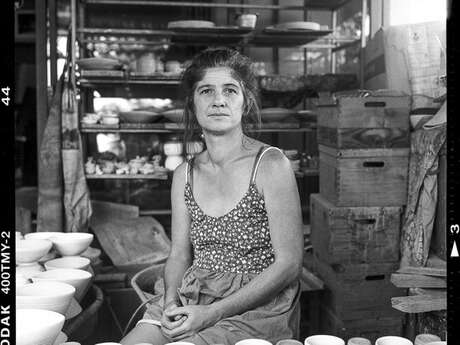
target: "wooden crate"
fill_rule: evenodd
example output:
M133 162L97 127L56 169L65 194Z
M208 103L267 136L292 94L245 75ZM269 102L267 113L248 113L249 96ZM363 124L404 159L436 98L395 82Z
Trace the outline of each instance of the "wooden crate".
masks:
M389 317L375 317L377 316L353 320L344 320L337 316L330 310L323 306L321 309L321 332L327 334L335 335L345 340L346 340L352 337L363 337L369 339L373 344L377 338L384 336L392 335L403 336L403 328L404 316L402 312L401 314Z
M391 263L381 263L349 265L334 264L330 265L321 261L314 254L314 268L318 275L325 282L325 288L321 304L329 309L342 320L353 320L366 318L385 317L393 317L402 313L391 307L391 297L406 295L405 289L396 288L390 281L391 273L395 272L399 266L399 262Z
M371 96L367 97L345 96L338 96L333 104L319 105L316 109L318 116L318 143L337 148L393 148L410 147L409 121L410 97L406 96Z
M399 261L399 252L401 219L403 208L395 206L387 207L337 207L318 194L310 194L311 233L310 238L313 248L319 259L327 263L354 263L395 262Z
M319 164L320 192L323 196L337 206L399 206L406 205L409 156L409 148L389 149L355 149L341 150L319 145L319 154L320 160Z

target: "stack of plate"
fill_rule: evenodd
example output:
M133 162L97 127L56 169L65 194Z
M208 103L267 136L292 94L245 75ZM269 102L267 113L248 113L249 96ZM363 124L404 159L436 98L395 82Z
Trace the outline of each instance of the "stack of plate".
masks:
M76 61L80 68L84 70L115 70L120 69L122 68L122 64L120 64L118 60L106 58L84 58Z
M192 20L182 20L180 21L172 21L168 23L168 29L173 29L178 28L182 29L185 28L211 28L215 27L215 23L210 21Z
M320 24L314 22L300 21L293 21L295 22L290 22L282 23L275 25L274 28L284 30L320 30L321 28Z

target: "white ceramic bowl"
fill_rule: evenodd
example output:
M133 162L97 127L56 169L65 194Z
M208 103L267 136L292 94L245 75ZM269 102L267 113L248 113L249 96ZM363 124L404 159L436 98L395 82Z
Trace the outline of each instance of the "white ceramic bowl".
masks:
M302 342L299 341L294 339L284 339L277 342L276 345L303 345Z
M235 345L272 345L271 343L263 339L258 339L255 338L251 339L245 339L237 342Z
M347 345L372 345L370 340L366 338L360 337L354 337L349 339L348 338Z
M183 151L183 144L180 142L169 141L164 143L163 148L164 154L168 156L173 155L181 155Z
M20 274L24 276L27 279L29 279L36 274L45 271L45 270L42 265L36 262L29 264L23 264L16 266L16 274Z
M92 274L85 270L77 269L54 269L47 271L41 272L35 275L31 278L34 283L38 282L47 281L54 281L66 283L71 285L76 288L75 297L80 302L87 290L89 284L92 277Z
M17 288L24 285L29 284L31 283L29 279L21 273L16 272L15 281L16 285L16 289Z
M385 337L381 337L376 340L375 345L413 345L412 341L409 340L409 339L397 336L383 336Z
M52 242L48 240L25 239L16 242L15 248L16 260L16 264L25 264L35 262L39 260L43 256L48 253L52 246Z
M49 240L53 243L52 238L54 237L58 237L63 235L66 233L60 232L35 232L31 233L25 234L25 239L42 239Z
M52 311L35 309L18 309L16 312L16 345L34 345L39 344L48 345L52 345L62 328L65 320L63 315Z
M312 335L314 336L307 337L305 340L304 344L307 345L345 345L345 344L344 340L338 337L330 335Z
M447 341L434 341L436 342L432 342L425 344L428 345L447 345Z
M438 336L433 334L425 333L421 333L416 336L414 341L414 345L425 345L432 342L436 342L441 341L441 338Z
M165 344L166 345L194 345L193 343L182 341L175 341L177 342L173 342Z
M88 271L90 266L90 260L86 258L78 256L66 256L68 257L64 257L55 259L45 262L45 266L46 270L51 270L61 268L71 268L84 270Z
M66 233L61 236L53 238L52 240L57 251L63 256L73 256L78 255L85 251L88 248L94 237L94 234L84 233L79 233Z
M40 283L27 284L16 289L16 305L18 309L42 309L54 311L64 315L66 312L75 293L75 288L68 284L60 282L38 282Z

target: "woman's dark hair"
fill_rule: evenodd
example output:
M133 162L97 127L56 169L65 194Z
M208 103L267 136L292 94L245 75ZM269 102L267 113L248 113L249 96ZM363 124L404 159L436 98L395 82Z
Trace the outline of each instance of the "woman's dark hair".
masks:
M225 48L210 48L201 52L194 57L190 65L187 67L182 76L182 90L185 95L184 118L185 123L184 142L185 153L187 154L187 147L186 143L192 138L194 129L198 124L195 114L195 107L193 101L193 96L197 83L202 80L208 68L221 67L228 67L231 71L232 77L236 79L241 85L244 98L242 120L242 129L244 134L248 135L249 124L255 124L257 129L260 125L261 121L259 109L259 94L257 77L253 69L252 61L246 56L233 49Z

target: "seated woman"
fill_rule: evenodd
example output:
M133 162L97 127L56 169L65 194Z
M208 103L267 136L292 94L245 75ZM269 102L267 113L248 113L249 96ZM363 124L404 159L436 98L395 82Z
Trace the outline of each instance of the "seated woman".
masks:
M201 344L230 344L248 338L262 338L274 343L281 339L294 338L298 335L300 286L299 279L302 265L303 241L300 201L295 178L289 161L278 148L271 147L247 135L247 124L260 119L257 101L257 80L252 70L250 60L236 51L228 49L208 49L198 54L184 73L183 84L187 93L185 111L186 129L199 124L207 149L174 170L172 186L172 247L164 272L165 294L154 299L149 305L143 318L129 334L120 341L125 345L132 345L143 342L159 345L178 340ZM191 131L186 131L186 139Z

